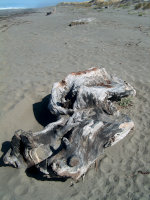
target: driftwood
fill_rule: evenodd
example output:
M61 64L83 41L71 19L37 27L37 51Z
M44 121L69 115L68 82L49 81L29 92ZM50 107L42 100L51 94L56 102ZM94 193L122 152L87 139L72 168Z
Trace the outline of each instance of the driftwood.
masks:
M80 25L84 24L88 24L88 23L93 21L94 20L96 19L94 18L80 18L82 19L75 20L70 23L69 26Z
M54 172L55 176L68 178L69 177L77 180L86 173L88 169L104 152L105 148L114 145L126 136L134 126L134 124L128 116L119 113L113 102L130 95L135 95L136 93L131 85L124 81L108 74L104 68L92 68L88 70L70 74L62 81L54 84L52 90L48 106L51 113L57 116L58 120L45 127L42 131L33 133L31 132L17 131L14 135L11 142L11 148L4 157L4 162L15 166L16 167L22 167L29 168L32 166L36 166L45 176L45 173L48 177L52 176L52 172Z
M51 11L46 13L46 16L56 13L56 7Z

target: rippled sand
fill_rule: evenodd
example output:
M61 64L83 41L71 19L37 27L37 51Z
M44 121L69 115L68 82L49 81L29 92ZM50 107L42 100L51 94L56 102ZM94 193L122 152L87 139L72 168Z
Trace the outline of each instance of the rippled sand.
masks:
M143 200L150 199L150 174L142 174L137 171L150 172L150 15L147 13L142 17L130 10L129 14L127 9L108 9L101 11L86 8L64 7L58 7L56 13L49 16L45 16L46 12L50 10L50 8L41 9L36 13L8 19L0 21L0 108L1 112L0 119L0 141L2 145L0 156L8 149L9 143L13 135L15 130L20 129L37 131L42 129L42 126L34 116L33 108L37 102L41 102L43 98L49 94L53 83L62 79L70 72L81 70L96 66L105 67L108 72L114 74L132 84L135 88L137 92L137 96L133 99L134 105L128 109L122 111L128 113L135 123L135 129L123 140L115 146L107 150L105 156L99 164L97 171L93 166L86 175L84 181L82 180L70 187L71 179L65 182L47 181L38 180L37 174L25 173L23 169L15 169L11 167L4 167L1 159L0 163L0 199L5 200L24 200L29 199L34 200L65 199L84 200L91 199L96 200L101 199L116 200ZM94 17L97 19L89 24L70 27L68 26L71 21L83 17Z

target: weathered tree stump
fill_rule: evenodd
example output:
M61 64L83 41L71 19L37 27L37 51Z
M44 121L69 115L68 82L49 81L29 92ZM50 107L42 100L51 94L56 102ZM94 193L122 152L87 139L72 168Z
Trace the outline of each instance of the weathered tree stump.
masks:
M32 166L36 166L44 174L50 176L52 171L59 177L63 177L67 178L70 177L77 180L86 173L88 169L104 152L105 148L114 145L126 136L134 126L134 124L128 116L119 113L113 102L130 95L134 96L136 93L133 87L126 82L114 76L109 75L104 68L92 68L87 70L69 74L65 79L60 82L54 84L52 89L48 107L49 107L50 112L57 116L57 121L49 124L42 131L33 133L31 132L25 132L21 130L15 133L11 142L11 148L4 157L4 162L15 166L16 167L22 167L29 168Z

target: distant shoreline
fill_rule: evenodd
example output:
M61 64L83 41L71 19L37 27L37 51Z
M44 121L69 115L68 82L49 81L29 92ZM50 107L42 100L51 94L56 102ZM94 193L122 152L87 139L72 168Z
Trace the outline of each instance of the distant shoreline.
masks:
M3 20L14 17L17 17L20 16L18 17L22 16L37 12L37 9L35 8L24 8L24 9L22 8L20 9L6 9L0 10L0 21Z
M0 7L0 11L3 10L13 10L24 9L28 9L25 7L2 7L1 9Z

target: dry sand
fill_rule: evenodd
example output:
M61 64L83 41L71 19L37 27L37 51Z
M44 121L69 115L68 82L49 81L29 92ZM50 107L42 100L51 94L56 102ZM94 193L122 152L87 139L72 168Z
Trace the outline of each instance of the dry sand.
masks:
M50 8L45 8L40 10L36 13L8 19L0 21L0 109L1 113L0 118L0 142L2 145L0 156L6 151L10 140L13 135L15 130L20 129L37 131L42 129L42 122L34 115L33 108L41 105L36 103L41 102L44 97L49 94L53 83L62 79L70 72L81 70L96 66L105 67L108 72L114 74L132 84L135 88L137 92L137 96L133 99L134 105L124 112L128 113L135 123L135 130L117 145L107 150L104 159L99 163L97 171L93 168L89 171L85 177L84 182L81 180L70 187L71 179L65 182L47 181L38 180L38 176L25 173L23 169L18 169L3 166L2 159L0 170L0 200L21 200L32 199L30 200L71 199L77 200L98 199L125 200L129 199L136 200L145 200L150 199L150 174L144 174L136 173L140 170L144 172L150 172L150 65L150 13L140 17L131 10L128 14L128 9L107 9L100 12L94 9L69 7L58 7L55 14L48 16L44 15ZM84 17L94 17L97 19L89 24L70 27L67 25L72 21Z

